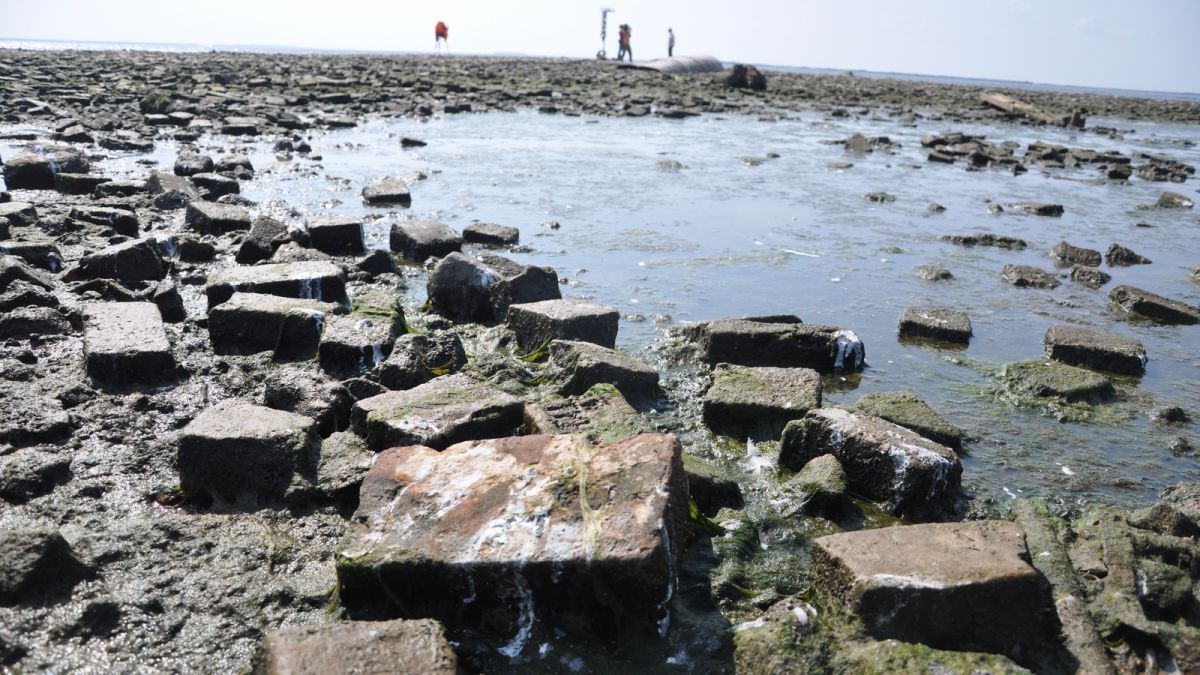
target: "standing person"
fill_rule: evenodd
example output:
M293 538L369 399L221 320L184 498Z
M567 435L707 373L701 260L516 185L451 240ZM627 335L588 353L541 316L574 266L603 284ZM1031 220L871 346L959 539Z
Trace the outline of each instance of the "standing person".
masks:
M448 26L442 21L438 21L435 27L435 53L438 52L443 42L445 43L447 53L448 55Z
M672 28L668 28L668 57L672 57L675 44L675 36Z
M623 60L626 49L627 39L627 32L628 26L625 24L620 24L618 34L618 47L617 60Z
M630 63L633 62L631 42L631 28L627 23L625 26L625 51L629 58Z

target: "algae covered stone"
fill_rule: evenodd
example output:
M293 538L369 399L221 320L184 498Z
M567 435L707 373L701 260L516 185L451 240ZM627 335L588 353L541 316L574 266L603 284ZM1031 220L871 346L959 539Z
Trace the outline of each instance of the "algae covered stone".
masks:
M1057 398L1069 403L1082 402L1096 403L1111 400L1115 395L1115 390L1110 380L1105 376L1086 369L1051 361L1034 360L1009 364L1004 367L1001 377L1018 392L1041 398Z
M582 393L594 385L604 383L616 387L628 400L636 402L656 399L662 396L658 373L647 364L625 353L588 342L569 340L553 340L550 345L550 360L556 370L555 378L562 393L570 395Z
M583 437L538 435L458 443L440 452L419 445L383 451L364 480L359 507L336 558L342 604L353 618L431 617L442 621L451 632L474 629L504 644L513 656L530 647L521 640L536 622L553 627L611 636L618 630L655 634L667 611L687 513L687 487L678 439L670 435L645 434L617 443L597 446Z
M580 433L601 442L614 442L652 431L651 424L631 406L616 388L607 384L596 384L581 395L562 398L552 398L527 406L526 411L529 422L537 433Z
M968 344L973 332L969 317L963 312L940 308L924 307L918 308L910 307L903 310L899 324L898 331L900 338L924 338L960 344Z
M912 430L925 437L956 450L961 448L963 437L962 431L950 423L914 393L909 391L875 392L863 395L853 406L859 410Z
M821 405L822 385L820 375L814 370L806 368L747 367L728 364L718 364L713 373L713 381L703 398L703 414L705 422L714 432L738 438L750 437L758 440L775 439L789 421L803 417L808 411Z

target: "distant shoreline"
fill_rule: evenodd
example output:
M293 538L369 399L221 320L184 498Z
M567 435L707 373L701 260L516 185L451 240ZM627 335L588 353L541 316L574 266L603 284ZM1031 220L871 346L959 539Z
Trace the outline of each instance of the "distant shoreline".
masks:
M1021 89L1033 91L1100 95L1172 101L1184 101L1200 103L1200 92L1161 91L991 79L931 74L878 71L850 68L834 68L755 63L756 67L767 71L819 75L840 75L850 73L860 77L992 88ZM194 53L219 52L250 54L289 54L323 56L428 56L429 52L394 50L372 50L334 49L272 45L250 45L118 42L75 40L35 40L0 37L0 49L55 51L130 51ZM464 53L459 56L514 58L588 60L583 57L536 55L521 53ZM728 66L734 62L724 61Z

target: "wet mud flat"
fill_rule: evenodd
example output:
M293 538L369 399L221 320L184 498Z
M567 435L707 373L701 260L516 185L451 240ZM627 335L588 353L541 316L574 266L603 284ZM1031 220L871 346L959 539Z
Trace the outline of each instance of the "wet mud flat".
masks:
M668 77L584 61L5 51L0 89L6 200L0 204L3 401L0 423L0 664L17 670L180 671L279 670L319 652L329 673L390 653L423 671L566 671L803 672L818 670L1099 672L1197 669L1199 491L1193 482L1154 498L1161 485L1195 479L1194 408L1195 268L1183 228L1195 228L1193 149L1177 126L1148 152L1120 122L1195 123L1195 104L1009 91L1053 118L1092 117L1069 145L1037 142L1038 117L980 104L981 90L923 83L770 73L765 93L728 88L718 75ZM1046 328L987 347L988 311L936 302L938 289L903 307L816 306L800 322L794 301L734 290L701 313L702 293L676 308L686 321L620 304L629 279L601 272L626 249L612 239L548 240L587 219L577 211L483 223L462 214L461 173L416 121L511 113L495 123L531 124L526 110L570 119L649 118L697 126L714 117L815 122L823 142L848 165L877 161L1078 179L1079 190L1129 184L1131 193L1102 203L1176 241L1126 236L1115 249L1070 235L1041 246L1048 223L1072 222L1071 187L995 203L1002 219L901 238L933 290L948 266L987 274L1006 286L986 308L1033 306ZM1152 436L1163 458L1134 495L1093 491L1081 505L1044 488L1039 499L997 501L992 441L1032 419L1075 430L1124 408L1139 419L1112 427L1121 440ZM946 370L917 378L886 362L907 355L958 361L1005 421L992 430L936 384ZM732 156L770 194L793 153ZM903 183L857 191L855 209L909 209ZM354 144L374 146L397 163L331 175ZM666 154L653 172L684 175L703 160ZM598 275L554 252L578 241ZM972 366L971 339L1004 371ZM1173 390L1160 386L1162 362L1185 373ZM931 246L986 253L964 259L933 255ZM747 263L763 284L777 264ZM689 248L645 238L663 255ZM403 152L429 152L416 172ZM897 138L872 133L883 117ZM971 421L965 434L942 415Z

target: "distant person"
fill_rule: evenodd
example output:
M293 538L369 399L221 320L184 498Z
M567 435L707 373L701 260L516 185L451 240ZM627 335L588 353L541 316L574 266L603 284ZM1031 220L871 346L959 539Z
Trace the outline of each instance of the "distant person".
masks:
M631 42L631 28L628 24L624 24L624 54L628 56L631 63L633 62ZM622 60L620 56L617 60Z
M627 49L628 24L622 24L619 26L618 37L618 47L617 60L623 60Z
M673 57L673 51L675 44L675 36L672 28L668 28L668 57Z
M447 54L449 53L448 46L448 26L442 21L438 21L435 27L435 53L438 53L443 43L445 44Z

